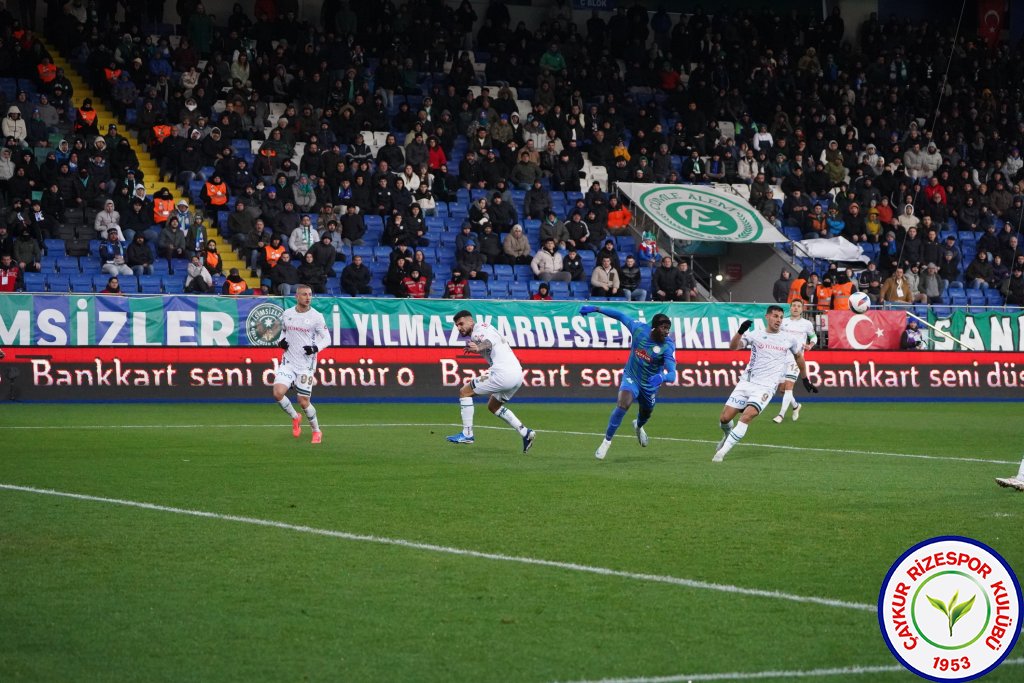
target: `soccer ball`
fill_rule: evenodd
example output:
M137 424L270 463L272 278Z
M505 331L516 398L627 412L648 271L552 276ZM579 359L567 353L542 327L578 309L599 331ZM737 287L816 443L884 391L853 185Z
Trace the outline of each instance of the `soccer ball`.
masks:
M860 292L854 292L849 298L849 306L851 310L858 314L864 314L870 307L870 298L866 293Z

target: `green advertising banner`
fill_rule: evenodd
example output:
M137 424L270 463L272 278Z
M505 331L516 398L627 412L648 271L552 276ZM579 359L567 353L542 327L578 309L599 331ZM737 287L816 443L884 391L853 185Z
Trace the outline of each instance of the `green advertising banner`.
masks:
M19 294L0 297L0 346L200 346L205 347L272 346L279 340L281 314L294 300L280 298L195 296L119 297L92 295L44 295ZM519 348L603 349L628 347L631 339L623 324L602 315L580 316L580 302L513 302L489 300L473 301L331 298L314 299L314 307L325 315L334 347L449 347L463 344L450 319L459 309L468 308L478 320L492 323ZM606 304L644 321L661 311L672 319L674 339L678 349L724 349L741 322L749 317L762 325L766 305L701 303L635 304L623 302Z
M947 318L936 318L933 313L929 313L929 322L947 335L956 339L959 344L940 334L929 332L932 343L930 348L937 350L1014 351L1024 351L1024 311L997 311L981 313L968 313L962 310L956 310Z

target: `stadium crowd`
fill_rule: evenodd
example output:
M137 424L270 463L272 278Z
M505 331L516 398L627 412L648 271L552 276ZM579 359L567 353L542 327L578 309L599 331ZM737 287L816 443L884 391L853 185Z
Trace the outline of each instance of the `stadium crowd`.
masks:
M1024 305L1024 249L1018 237L1024 205L1024 102L1021 45L990 44L946 24L870 16L850 40L839 8L824 18L770 9L670 16L635 3L573 23L570 1L558 0L537 11L535 28L513 21L504 1L491 1L481 17L470 3L325 0L317 19L298 21L295 0L257 0L250 9L237 3L228 17L212 17L198 1L177 2L178 25L161 24L163 3L70 2L48 3L47 35L110 107L135 130L159 164L160 179L144 178L136 155L114 121L99 121L89 99L81 97L27 24L31 19L0 10L0 108L4 141L0 156L0 251L6 289L42 289L55 257L99 265L105 278L162 275L168 292L199 291L290 293L301 282L318 292L426 297L531 296L544 281L544 296L687 300L697 295L692 274L638 251L633 216L611 189L616 181L730 183L748 187L750 203L794 239L842 236L863 246L875 264L863 274L816 272L819 263L802 261L804 287L789 290L819 307L833 304L817 287L851 284L882 301ZM237 272L223 276L214 223L221 239L246 258L251 285ZM71 252L71 245L93 234L102 242ZM55 240L66 240L66 252L54 257ZM146 181L163 188L147 195Z

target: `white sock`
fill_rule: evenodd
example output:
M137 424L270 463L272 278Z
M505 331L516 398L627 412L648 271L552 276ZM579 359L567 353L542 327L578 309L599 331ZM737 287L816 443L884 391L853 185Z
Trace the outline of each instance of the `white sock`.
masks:
M791 405L795 407L795 403L792 389L788 389L784 391L781 408L779 414L780 416L784 416Z
M463 434L468 437L473 437L473 431L474 402L472 397L460 398L460 410L463 427Z
M496 415L507 423L521 435L519 436L526 436L528 430L512 411L504 406L497 411Z
M310 403L304 411L314 432L319 432L320 430L318 423L317 416L317 412L314 406Z
M289 398L285 395L278 403L283 410L293 419L300 417L297 412L294 408Z
M1024 459L1022 459L1021 463L1017 477L1019 479L1024 480Z
M748 425L740 421L731 429L725 442L719 452L723 454L723 455L729 452L745 435Z

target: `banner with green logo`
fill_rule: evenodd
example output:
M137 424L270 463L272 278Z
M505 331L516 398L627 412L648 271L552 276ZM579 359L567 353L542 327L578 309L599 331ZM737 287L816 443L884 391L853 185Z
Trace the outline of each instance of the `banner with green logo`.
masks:
M767 243L784 242L788 239L741 196L707 185L667 185L636 183L618 183L617 187L629 197L638 209L648 216L667 234L677 240L747 243Z
M294 300L271 297L168 296L162 297L115 297L95 295L49 295L17 294L0 297L0 346L82 347L89 346L198 346L203 347L274 346L280 338L282 313ZM579 315L580 301L537 302L417 300L319 297L312 304L325 316L334 347L447 347L463 345L452 323L452 315L465 307L479 320L491 323L518 348L586 349L629 348L630 334L620 322L599 314ZM662 311L672 319L674 340L679 349L725 349L739 324L749 317L762 326L766 305L705 303L637 304L623 302L606 304L643 321Z
M996 311L980 313L968 313L962 310L954 311L949 318L937 318L933 312L929 312L929 322L943 332L960 342L960 345L940 334L926 330L932 341L931 349L940 350L955 350L968 349L980 351L1024 351L1024 311L1018 310L1012 311Z

